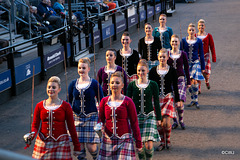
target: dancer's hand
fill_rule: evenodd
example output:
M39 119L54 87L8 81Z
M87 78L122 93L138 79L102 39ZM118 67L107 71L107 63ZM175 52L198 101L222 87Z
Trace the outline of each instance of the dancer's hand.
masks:
M161 126L161 120L158 120L157 122L157 126Z
M136 148L137 153L138 152L141 152L143 148Z
M202 73L206 72L204 71L206 70L202 70Z
M187 85L187 88L190 88L191 86L192 85Z
M77 157L77 156L81 154L81 151L75 151L74 150L73 155Z

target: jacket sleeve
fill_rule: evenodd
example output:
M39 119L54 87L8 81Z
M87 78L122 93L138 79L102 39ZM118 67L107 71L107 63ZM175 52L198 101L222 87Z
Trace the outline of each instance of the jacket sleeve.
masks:
M173 68L171 69L173 69L172 74L173 78L172 81L173 85L172 83L174 91L174 96L175 102L179 102L180 101L178 89L178 79L176 70Z
M199 39L199 44L198 42L199 46L199 52L198 53L200 58L201 66L201 70L205 70L205 64L204 55L203 48L203 44L201 39Z
M188 60L187 56L185 52L182 52L183 56L183 61L184 69L187 81L187 85L190 85L191 84L190 79L189 67Z
M68 90L68 94L67 103L69 100L70 105L72 105L73 99L73 87L74 81L72 81L69 85Z
M99 102L102 100L103 96L103 91L101 86L96 80L97 86L97 87L95 91L98 103Z
M102 68L100 68L97 74L97 78L95 79L100 83L98 84L102 85Z
M152 88L153 86L152 90L153 94L154 104L156 115L156 119L158 120L162 120L161 110L160 106L159 97L159 93L158 84L156 82L152 81L152 85L153 83Z
M212 62L216 62L216 58L215 47L213 38L211 34L209 34L209 43L211 51L212 57Z
M124 69L122 69L122 70L124 77L124 95L128 94L127 93L127 86L128 88L127 79L127 75Z
M135 105L132 100L133 99L128 98L128 104L127 108L128 112L128 116L130 121L131 128L133 133L133 136L136 142L136 148L142 148L141 134L140 131L139 127L137 114Z
M132 90L133 90L132 86L132 82L130 82L127 88L127 91L126 96L131 97L129 98L133 98L133 94ZM135 82L134 81L134 83L135 83Z
M69 103L65 102L66 112L66 118L67 126L71 136L73 143L74 147L74 151L78 151L82 150L80 148L80 143L79 143L76 131L75 124L74 126L73 112L71 107Z
M37 135L40 125L40 120L41 122L40 115L41 111L40 113L41 109L40 111L40 103L42 102L39 102L36 106L34 112L33 120L32 125L32 132L35 132L34 137Z
M106 97L102 99L99 106L99 115L98 122L102 122L104 127L105 125L105 107L104 107L106 102L105 101L107 98Z

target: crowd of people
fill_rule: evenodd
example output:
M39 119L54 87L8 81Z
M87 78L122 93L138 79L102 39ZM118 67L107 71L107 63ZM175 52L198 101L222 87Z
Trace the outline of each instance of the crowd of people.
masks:
M107 49L106 54L106 60L107 64L99 69L96 80L89 76L90 66L90 60L87 58L80 59L78 63L78 71L79 77L71 82L68 88L68 97L66 102L58 97L61 87L59 78L55 76L50 78L47 84L47 91L48 99L42 101L38 103L35 109L31 133L27 135L27 142L32 141L37 134L37 138L34 147L33 158L42 159L71 159L71 153L69 145L70 139L74 144L74 154L80 159L86 159L86 147L93 159L136 159L136 150L140 159L152 159L154 151L160 151L171 148L171 131L180 125L182 131L187 128L183 121L184 105L186 101L186 97L187 87L191 95L191 102L187 107L194 107L201 109L198 100L200 81L205 80L206 88L210 89L209 79L211 72L210 49L212 56L212 61L216 63L216 55L212 35L205 31L205 21L201 18L197 24L199 32L196 33L196 25L192 23L187 27L188 35L182 38L173 33L172 29L166 25L166 14L161 14L159 18L160 27L153 28L150 23L145 23L145 30L146 36L139 40L139 50L135 50L130 47L131 39L128 32L124 32L121 38L122 48L117 51L114 49ZM101 136L94 126L100 126ZM154 149L153 142L158 142L159 146ZM63 122L67 123L68 132ZM100 142L100 149L97 147ZM170 123L173 118L173 124Z

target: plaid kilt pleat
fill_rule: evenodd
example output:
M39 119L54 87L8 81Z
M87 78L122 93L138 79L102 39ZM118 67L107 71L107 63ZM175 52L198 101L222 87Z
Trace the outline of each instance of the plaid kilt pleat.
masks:
M100 143L100 139L96 132L95 132L93 128L97 123L98 118L98 114L96 113L90 114L89 116L81 115L79 116L74 113L74 122L76 129L78 138L80 143Z
M127 82L128 84L133 81L137 80L138 78L137 74L133 74L132 76L127 75Z
M163 98L162 99L160 95L159 98L161 108L161 112L162 116L167 115L172 118L176 118L177 117L176 114L174 106L174 102L173 97L171 93L169 93Z
M148 115L144 115L142 114L138 115L138 119L139 125L141 136L142 142L146 142L151 140L152 141L156 142L160 141L160 138L159 134L157 130L157 126L156 117L154 111L150 112Z
M159 65L159 61L157 60L153 61L148 61L149 69L150 71L151 69L152 68L156 66Z
M56 141L54 139L50 138L44 140L43 136L40 132L38 136L37 136L33 152L32 156L34 159L55 160L72 160L71 153L70 145L68 135L65 135L61 137Z
M209 53L207 53L204 55L205 65L205 73L207 74L211 74L211 63Z
M106 133L104 133L103 136L103 141L101 145L99 153L98 160L136 160L136 158L134 146L133 139L131 134L127 134L123 135L126 137L124 139L120 139L119 137L114 136L110 138L108 137Z
M178 87L179 97L181 101L182 99L185 103L186 99L186 87L187 89L185 80L184 76L180 76L178 79Z
M201 70L201 66L199 60L197 60L189 64L190 79L191 78L197 80L205 80L205 79L202 74Z

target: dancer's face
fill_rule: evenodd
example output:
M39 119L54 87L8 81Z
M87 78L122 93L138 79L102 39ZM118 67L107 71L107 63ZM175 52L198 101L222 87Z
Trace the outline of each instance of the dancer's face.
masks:
M88 72L90 71L90 68L87 63L79 63L78 66L78 73L81 77L82 75L83 77L88 76Z
M125 47L129 47L129 46L131 42L131 40L129 36L122 36L121 41L121 42L124 48Z
M178 48L180 43L178 38L176 37L172 37L171 39L171 43L170 41L172 48Z
M167 52L160 52L158 56L158 59L160 64L165 64L163 65L167 64L168 56Z
M115 63L116 56L115 55L113 51L107 51L106 54L106 59L107 63Z
M160 16L159 18L159 22L160 26L161 26L165 25L167 21L165 16Z
M48 96L52 98L57 98L58 97L58 93L62 90L61 89L58 83L54 82L48 82L46 90Z
M203 23L198 23L198 28L199 32L204 32L205 28L205 24Z
M147 24L146 26L145 24L145 31L146 35L152 35L153 29L151 25Z
M149 71L147 67L142 65L138 65L137 68L137 74L139 78L146 78Z
M196 30L195 32L195 27L188 27L188 32L189 36L195 36Z
M111 76L110 83L110 87L111 91L117 93L117 94L121 94L122 89L124 86L124 82L123 84L122 78L118 77L114 77L116 76L112 77Z

